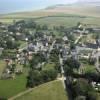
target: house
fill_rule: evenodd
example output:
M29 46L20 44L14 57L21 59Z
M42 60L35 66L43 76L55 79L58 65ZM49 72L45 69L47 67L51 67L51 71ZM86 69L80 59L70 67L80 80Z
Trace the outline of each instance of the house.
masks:
M77 60L78 59L78 55L76 50L72 50L71 52L72 58L76 59Z
M47 39L43 39L41 42L43 43L43 46L48 46L49 44L48 45L48 40Z
M63 39L63 41L68 41L68 37L66 36L64 36Z
M100 33L100 28L93 28L93 31L97 33Z
M61 55L64 60L66 60L69 54L69 47L65 45L60 49L60 51Z
M98 47L97 43L87 43L85 44L87 48L96 49L98 49Z
M16 35L16 39L21 40L26 40L27 39L24 33L17 32Z
M33 51L34 51L34 46L36 46L32 43L28 44L28 50Z

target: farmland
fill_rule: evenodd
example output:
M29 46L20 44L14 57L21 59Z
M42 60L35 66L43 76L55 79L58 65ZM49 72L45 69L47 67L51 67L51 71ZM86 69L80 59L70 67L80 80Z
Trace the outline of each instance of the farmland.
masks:
M36 17L35 19L33 15L33 17L26 17L28 18L21 17L23 18L19 17L13 18L14 17L10 18L0 18L0 22L9 23L13 23L13 20L17 20L16 21L24 19L27 20L27 19L31 19L38 23L38 24L43 25L45 24L49 26L49 27L58 26L62 25L68 27L73 27L74 26L79 22L86 24L92 25L96 26L94 25L99 26L100 24L100 18L94 17L79 16L74 15L62 14L59 13L58 15L48 16L50 15L46 16L45 15L41 17Z

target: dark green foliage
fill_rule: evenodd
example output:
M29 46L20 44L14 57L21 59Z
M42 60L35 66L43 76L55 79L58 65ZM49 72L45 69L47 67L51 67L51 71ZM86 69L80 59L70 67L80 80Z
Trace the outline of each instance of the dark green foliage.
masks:
M90 57L88 62L89 62L90 65L94 65L96 61L96 60L97 59L93 58Z
M39 71L35 70L33 71L32 69L29 73L28 77L27 78L27 87L33 87L40 84L41 82L41 76Z
M0 100L6 100L8 99L4 98L0 97Z
M44 82L47 82L53 80L57 77L57 71L52 69L48 70L43 70L41 73L42 77Z
M89 91L88 93L87 100L97 100L97 95L95 91Z
M85 73L84 76L86 78L91 81L100 82L100 74L96 73L94 73L90 72L91 73L87 72L89 73Z
M20 45L18 42L10 40L9 41L8 39L6 44L8 49L15 49L19 47Z
M16 64L12 64L12 66L10 70L13 74L15 72Z
M50 61L53 62L58 62L59 60L59 51L56 49L55 49L51 51L50 56Z
M42 28L42 30L48 30L48 26L47 25L43 25Z
M87 80L83 79L78 79L78 81L77 82L73 84L73 89L75 93L73 93L77 95L75 96L85 96L87 100L96 100L96 93L94 89L91 84L89 84Z
M57 77L57 72L54 70L45 70L41 71L35 70L31 70L29 73L29 74L27 78L27 87L33 87L46 82L53 80Z
M75 49L76 45L73 43L70 44L70 48L71 50Z
M80 66L80 64L77 60L72 58L69 58L64 62L65 72L69 72L70 74L71 70L73 73L73 69L77 69L78 70Z
M32 60L30 62L30 68L34 69L35 68L37 67L38 63L41 63L45 61L46 60L43 54L41 52L37 54L34 54Z

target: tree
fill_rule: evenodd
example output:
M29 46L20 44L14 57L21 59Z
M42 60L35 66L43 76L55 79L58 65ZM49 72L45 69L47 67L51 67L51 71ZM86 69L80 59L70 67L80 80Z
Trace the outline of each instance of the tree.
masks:
M27 78L27 87L31 87L31 88L42 83L41 73L39 71L35 70L31 70L29 73L28 77Z
M89 73L85 73L84 76L86 78L91 81L100 82L100 75L98 73L94 72L87 72Z
M79 60L78 62L77 60L72 58L68 58L64 63L65 66L66 64L69 68L73 69L77 69L78 70L80 66Z
M57 49L53 49L50 54L50 61L53 62L58 62L59 60L59 51Z
M89 64L92 65L94 65L96 61L96 59L95 58L91 58L90 56L89 60Z
M57 75L57 71L53 69L48 69L50 70L44 70L41 72L42 76L44 82L46 82L56 79Z
M84 96L78 96L74 99L77 100L86 100L86 97Z
M76 47L74 43L70 43L70 49L72 50L76 48L74 47Z
M87 100L96 100L95 97L96 99L95 94L96 92L95 91L91 84L89 84L87 80L83 79L78 79L78 81L77 82L73 84L73 88L77 96L83 95L81 96L86 96L86 98L89 98ZM91 95L94 94L93 96ZM90 99L90 98L91 98L92 99ZM94 98L95 99L93 99L93 98Z
M97 100L97 93L94 91L89 91L88 93L87 100Z
M65 75L69 76L73 74L73 69L71 68L67 65L64 66Z
M48 26L47 25L43 25L42 28L44 30L48 30Z
M11 69L10 69L13 74L15 72L16 64L12 64L12 65Z
M27 85L25 86L29 87L33 88L33 87L43 83L46 82L56 79L57 75L57 71L52 69L48 70L42 70L44 71L32 70L30 71L28 76L27 79Z
M45 61L46 60L43 54L41 52L37 54L34 54L32 60L30 62L30 68L35 69L36 69L36 68L39 62L40 63L41 63Z

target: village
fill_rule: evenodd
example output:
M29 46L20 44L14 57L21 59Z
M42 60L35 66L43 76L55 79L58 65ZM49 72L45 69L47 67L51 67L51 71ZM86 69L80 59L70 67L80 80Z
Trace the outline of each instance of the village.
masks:
M6 24L0 23L0 59L4 61L6 66L5 67L0 75L0 80L7 80L12 79L12 80L16 79L16 75L17 76L24 73L24 69L28 67L29 67L29 71L33 70L37 70L42 71L46 65L50 65L51 68L53 63L56 66L54 67L59 66L54 70L57 71L57 74L53 79L59 78L64 83L64 87L66 88L73 82L78 82L78 79L89 82L96 92L100 92L100 33L100 28L80 23L79 22L76 26L69 29L59 27L55 29L49 29L48 26L44 25L42 26L38 25L33 21L27 21L23 20L16 22L14 19L13 24ZM61 36L56 35L53 31L55 31L62 34ZM72 66L74 67L70 67L71 65L70 63L74 64ZM66 66L69 66L69 69L66 69ZM30 86L31 87L33 87L32 82ZM86 98L85 95L84 98Z

